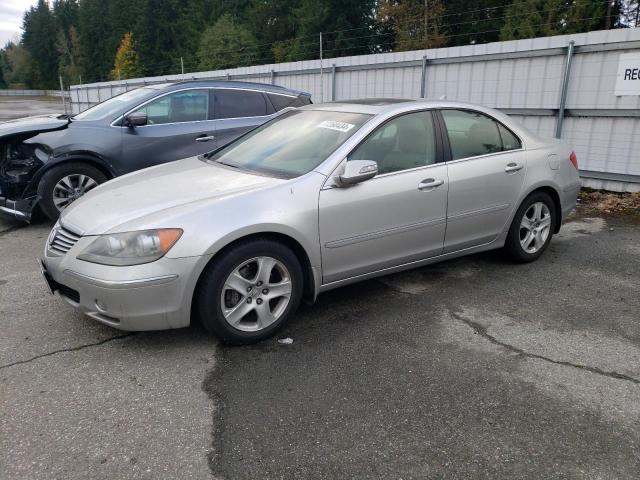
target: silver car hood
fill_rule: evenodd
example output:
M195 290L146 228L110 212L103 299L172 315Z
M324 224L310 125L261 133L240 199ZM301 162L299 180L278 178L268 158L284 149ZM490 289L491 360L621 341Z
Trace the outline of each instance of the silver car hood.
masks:
M247 173L242 171L207 163L196 157L192 157L138 171L112 180L94 189L63 211L60 220L63 225L84 235L96 235L116 231L118 226L167 209L205 200L214 200L240 194L283 182L284 180ZM158 225L158 227L171 227L168 225Z

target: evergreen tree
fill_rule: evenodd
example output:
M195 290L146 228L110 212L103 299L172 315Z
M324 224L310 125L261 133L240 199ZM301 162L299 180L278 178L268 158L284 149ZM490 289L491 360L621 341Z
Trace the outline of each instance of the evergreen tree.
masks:
M447 36L447 46L454 46L499 41L500 30L504 23L504 17L507 6L503 0L448 0L445 4L444 17L442 27Z
M325 57L333 57L364 54L374 52L376 43L375 39L377 31L374 19L375 7L375 0L362 0L354 2L346 2L339 0L300 0L297 7L292 9L292 16L295 23L295 36L290 41L279 45L285 60L291 61L319 58L319 32L323 32L323 53Z
M29 87L37 88L55 89L58 85L58 58L55 45L56 33L55 20L47 2L43 0L39 0L36 6L29 9L24 15L23 24L22 44L29 54L33 62L31 67L33 76L29 79Z
M80 82L80 76L82 75L81 58L81 54L79 38L77 31L73 25L71 25L67 35L62 28L58 32L56 47L59 53L59 73L63 80L64 85L76 84Z
M516 0L505 11L505 22L500 33L500 40L508 40L584 32L618 26L619 22L618 18L622 2L614 1L608 3L597 0L523 0Z
M135 49L135 44L133 38L133 34L130 32L126 32L123 37L119 47L116 53L114 65L110 75L112 79L117 80L140 77L142 74L142 70L140 66L137 53Z
M254 64L257 59L257 44L255 38L242 26L235 23L229 14L224 14L214 25L208 28L203 32L198 53L200 70L214 70Z
M378 0L378 14L380 23L388 26L394 35L393 39L395 50L410 50L432 48L444 46L446 42L446 38L442 30L442 16L444 12L444 6L440 0Z

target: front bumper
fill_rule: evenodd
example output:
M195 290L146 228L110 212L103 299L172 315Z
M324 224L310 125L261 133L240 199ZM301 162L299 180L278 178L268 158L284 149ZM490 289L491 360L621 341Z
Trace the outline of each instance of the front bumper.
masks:
M152 263L128 267L117 267L94 264L76 259L76 255L95 237L84 237L64 256L48 256L46 251L42 263L51 279L55 293L69 304L93 319L115 328L132 331L169 329L188 326L190 322L191 300L194 285L193 278L197 273L197 266L203 257L190 257L175 259L164 258Z

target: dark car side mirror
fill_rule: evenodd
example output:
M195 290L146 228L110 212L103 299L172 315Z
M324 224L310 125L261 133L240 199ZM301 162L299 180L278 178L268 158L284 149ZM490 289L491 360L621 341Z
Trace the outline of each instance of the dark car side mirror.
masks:
M147 114L144 112L134 112L127 115L124 119L123 124L130 128L134 128L134 127L147 125L148 121Z

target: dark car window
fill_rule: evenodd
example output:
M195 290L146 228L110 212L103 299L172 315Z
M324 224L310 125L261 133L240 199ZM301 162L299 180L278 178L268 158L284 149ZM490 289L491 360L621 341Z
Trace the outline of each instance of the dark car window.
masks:
M160 124L189 122L207 120L208 116L208 109L209 95L208 90L204 89L179 91L161 97L148 103L136 111L146 113L149 125Z
M130 108L157 94L157 90L149 87L144 87L129 91L113 97L86 110L74 116L73 120L96 120L106 118L110 118L115 115L122 114L128 108Z
M389 121L380 127L370 136L349 156L348 160L372 160L377 162L379 174L404 170L432 164L436 162L436 154L435 133L432 115L431 111L424 111L404 115Z
M214 92L214 114L216 119L234 118L258 116L263 116L267 114L267 108L265 99L262 92L236 89L216 89Z
M281 110L291 105L296 98L292 96L275 94L269 93L267 95L270 101L274 107L276 111Z
M466 158L520 148L520 143L514 135L489 116L476 111L447 109L441 111L447 129L451 150L452 160ZM500 126L505 133L501 138Z

